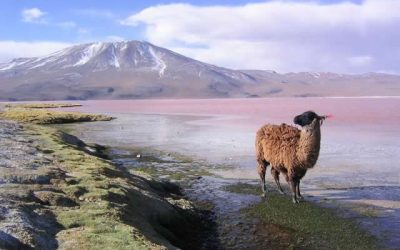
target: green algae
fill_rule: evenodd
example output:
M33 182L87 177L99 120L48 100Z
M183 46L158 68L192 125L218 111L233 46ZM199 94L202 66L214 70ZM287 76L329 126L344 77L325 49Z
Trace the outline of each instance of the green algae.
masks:
M282 195L275 192L268 192L266 199L261 202L244 209L241 211L249 216L259 219L268 225L273 225L278 226L281 230L288 232L293 236L289 245L293 248L308 249L382 249L375 238L360 228L354 220L343 218L337 215L332 209L321 207L314 203L305 201L298 204L293 204L288 196ZM257 195L261 194L260 187L256 185L241 183L227 186L225 190L232 192L246 194Z

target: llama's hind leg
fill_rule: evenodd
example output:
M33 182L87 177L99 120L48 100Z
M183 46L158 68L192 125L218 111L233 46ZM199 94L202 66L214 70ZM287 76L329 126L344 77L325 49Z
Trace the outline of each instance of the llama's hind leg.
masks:
M300 180L298 180L297 183L296 188L296 192L297 196L300 200L304 200L304 198L300 193Z
M280 184L279 175L281 173L272 166L271 169L271 174L273 177L275 181L279 191L282 194L284 194L284 192Z
M262 196L262 197L266 197L266 188L265 179L266 169L269 164L269 163L263 160L257 160L258 165L257 166L257 170L260 177L261 182Z

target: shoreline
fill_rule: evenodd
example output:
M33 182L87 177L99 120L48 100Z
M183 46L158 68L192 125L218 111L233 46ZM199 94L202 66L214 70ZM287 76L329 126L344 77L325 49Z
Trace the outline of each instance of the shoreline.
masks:
M0 184L0 248L11 249L21 248L32 249L74 249L88 248L117 249L122 246L137 249L173 249L177 248L194 249L201 244L205 230L204 212L196 207L184 197L179 186L170 182L160 181L148 176L142 176L129 172L126 168L117 166L108 159L106 152L107 148L96 144L87 144L76 137L47 126L0 120L1 127L0 134L0 148L2 153Z
M163 207L172 214L166 217L174 216L184 221L192 217L201 216L201 207L208 207L208 216L212 217L213 205L200 199L199 203L203 202L202 206L196 209L195 204L178 194L176 184L166 184L160 177L174 181L183 188L187 184L201 187L213 178L205 169L187 174L194 166L203 164L181 156L168 153L161 157L157 151L154 156L147 153L140 157L140 161L144 166L141 171L132 171L128 168L129 162L122 162L120 166L111 160L98 157L104 148L99 145L89 145L74 136L63 133L56 129L44 126L28 125L22 125L21 129L28 129L29 133L24 143L41 142L35 146L43 156L50 157L50 166L54 163L59 166L54 178L44 185L51 185L42 190L41 184L34 186L39 190L33 190L17 199L28 199L28 203L37 203L52 215L55 224L58 231L52 233L53 243L70 248L88 244L107 244L111 241L126 241L125 237L135 236L133 242L124 242L138 248L174 248L179 244L188 244L183 242L179 243L179 239L164 231L166 225L176 229L176 224L169 222L161 222L162 228L154 231L153 224L140 228L145 221L120 221L121 224L114 225L114 231L103 223L115 223L114 219L123 218L125 212L134 217L145 212L132 206L126 199L138 199L142 201L148 199L137 194L132 198L130 192L146 187L155 198L154 203L146 208L154 211L154 205ZM218 223L224 223L228 219L236 216L241 217L232 224L227 223L230 228L222 228L220 232L231 233L230 230L240 233L253 227L253 221L244 216L238 209ZM268 235L262 218L258 216L255 226L256 244L260 247L275 239L277 235ZM304 240L298 243L298 239L294 238L277 248L285 249L290 246L304 247L308 246ZM232 246L238 243L247 244L236 240L245 235L227 235L224 241ZM83 209L88 213L97 210L97 206L103 206L103 211L94 213L94 217L85 218L75 210ZM279 228L272 231L287 235L290 230ZM71 242L71 238L79 235L85 235L77 242ZM215 239L211 239L213 246L217 247L222 243ZM130 152L128 158L137 158L136 152ZM180 175L173 169L167 169L173 165L181 171ZM31 241L22 242L28 246L38 241ZM108 201L115 212L109 211L109 205L105 206ZM187 225L180 228L186 230L193 225ZM206 232L206 238L216 232ZM375 243L371 243L370 249L374 249ZM157 211L164 215L160 218L165 216L165 211ZM163 235L169 235L167 241ZM101 217L104 221L96 221ZM93 225L97 229L93 233ZM154 168L148 168L149 163ZM118 227L124 229L118 232ZM10 244L17 242L13 239ZM99 241L98 237L105 237ZM16 182L17 186L23 184ZM147 236L142 234L147 231ZM151 238L158 234L159 237ZM195 194L192 199L196 200ZM165 201L159 203L160 199ZM108 215L103 218L104 213ZM119 210L122 204L123 209ZM327 209L321 207L317 209Z

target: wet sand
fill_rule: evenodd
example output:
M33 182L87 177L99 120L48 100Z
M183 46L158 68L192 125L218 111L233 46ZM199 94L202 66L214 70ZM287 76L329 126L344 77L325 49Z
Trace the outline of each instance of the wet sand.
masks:
M315 168L308 172L303 180L304 194L310 199L332 205L347 207L349 211L357 212L362 215L361 222L363 226L386 241L389 246L400 247L400 241L397 237L400 233L400 165L400 145L397 138L400 133L400 98L280 98L278 99L237 99L215 100L162 100L94 101L82 102L83 107L70 109L88 112L108 113L119 119L105 123L73 125L81 131L79 136L86 140L108 145L121 146L138 145L152 147L162 150L173 151L192 156L216 164L222 164L227 167L216 172L223 177L244 180L258 178L255 169L254 146L254 136L257 129L264 123L291 123L294 116L306 110L313 110L320 114L333 114L334 118L325 122L322 128L322 141L320 157Z

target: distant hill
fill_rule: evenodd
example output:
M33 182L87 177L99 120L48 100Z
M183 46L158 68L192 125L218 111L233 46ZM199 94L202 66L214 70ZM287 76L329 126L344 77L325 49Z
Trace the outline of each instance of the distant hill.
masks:
M73 46L44 57L36 58L18 58L6 63L0 63L0 100L49 100L122 99L151 98L218 98L241 97L310 96L383 96L400 95L400 76L395 75L372 73L357 75L345 75L341 74L308 72L280 74L273 71L251 70L232 70L204 63L181 55L169 50L155 46L147 42L131 41L126 42L92 43Z

